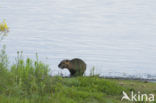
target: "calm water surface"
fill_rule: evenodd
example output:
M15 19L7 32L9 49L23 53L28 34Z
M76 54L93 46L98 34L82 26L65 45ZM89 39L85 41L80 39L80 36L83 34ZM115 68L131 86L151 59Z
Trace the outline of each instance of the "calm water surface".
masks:
M61 72L65 75L69 75L69 72L66 70L60 70L57 66L60 61L67 58L71 59L76 57L81 58L88 64L88 66L86 74L88 75L90 71L93 66L95 67L95 72L101 75L106 76L118 76L127 77L127 76L147 78L156 78L156 11L156 0L1 0L0 5L0 20L6 20L10 28L9 34L2 43L7 45L7 52L10 58L10 61L14 62L14 59L17 51L23 51L25 57L29 57L34 58L36 51L39 55L40 59L50 65L53 75Z

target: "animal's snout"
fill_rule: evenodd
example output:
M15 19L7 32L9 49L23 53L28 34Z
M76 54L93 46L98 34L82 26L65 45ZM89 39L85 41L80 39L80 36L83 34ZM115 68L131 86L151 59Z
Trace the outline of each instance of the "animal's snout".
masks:
M58 64L59 69L61 65L62 64Z
M61 63L57 66L62 69L65 67L61 64Z

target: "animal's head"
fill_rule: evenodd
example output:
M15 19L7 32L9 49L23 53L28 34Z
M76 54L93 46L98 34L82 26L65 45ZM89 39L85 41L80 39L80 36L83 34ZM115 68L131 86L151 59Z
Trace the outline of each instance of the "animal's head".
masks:
M70 60L62 60L58 66L58 67L62 69L65 68L69 68L70 62Z

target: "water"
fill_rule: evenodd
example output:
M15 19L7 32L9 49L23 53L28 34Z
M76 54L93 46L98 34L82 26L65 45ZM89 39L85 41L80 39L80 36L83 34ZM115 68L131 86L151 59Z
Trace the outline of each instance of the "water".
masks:
M7 45L7 52L9 56L11 61L13 62L17 51L23 51L25 57L35 57L36 51L39 55L40 59L50 65L52 70L52 74L56 74L61 72L65 75L69 75L69 72L66 70L60 70L57 66L60 61L67 58L70 59L77 57L83 59L87 64L87 69L86 74L88 75L90 71L93 66L95 67L95 72L103 76L139 77L144 78L156 78L156 11L156 0L88 0L1 0L0 5L0 20L6 20L10 28L9 34L2 43Z

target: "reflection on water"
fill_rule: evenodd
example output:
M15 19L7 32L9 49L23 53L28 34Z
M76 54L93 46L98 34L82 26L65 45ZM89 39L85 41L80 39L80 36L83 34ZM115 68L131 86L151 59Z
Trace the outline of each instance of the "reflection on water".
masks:
M10 32L8 37L2 42L7 45L7 51L12 61L15 56L17 51L24 51L24 56L34 57L35 53L38 52L40 59L48 63L52 69L52 74L55 74L59 72L63 72L63 74L67 75L69 74L67 70L62 71L58 69L57 65L62 59L69 58L69 59L77 57L81 58L87 62L88 66L86 74L89 74L90 69L94 66L97 70L95 72L101 75L110 76L137 76L147 78L156 78L154 75L156 75L156 33L156 11L156 1L154 0L147 1L137 0L70 0L13 0L14 1L6 0L1 0L0 9L0 19L6 19L10 28Z

